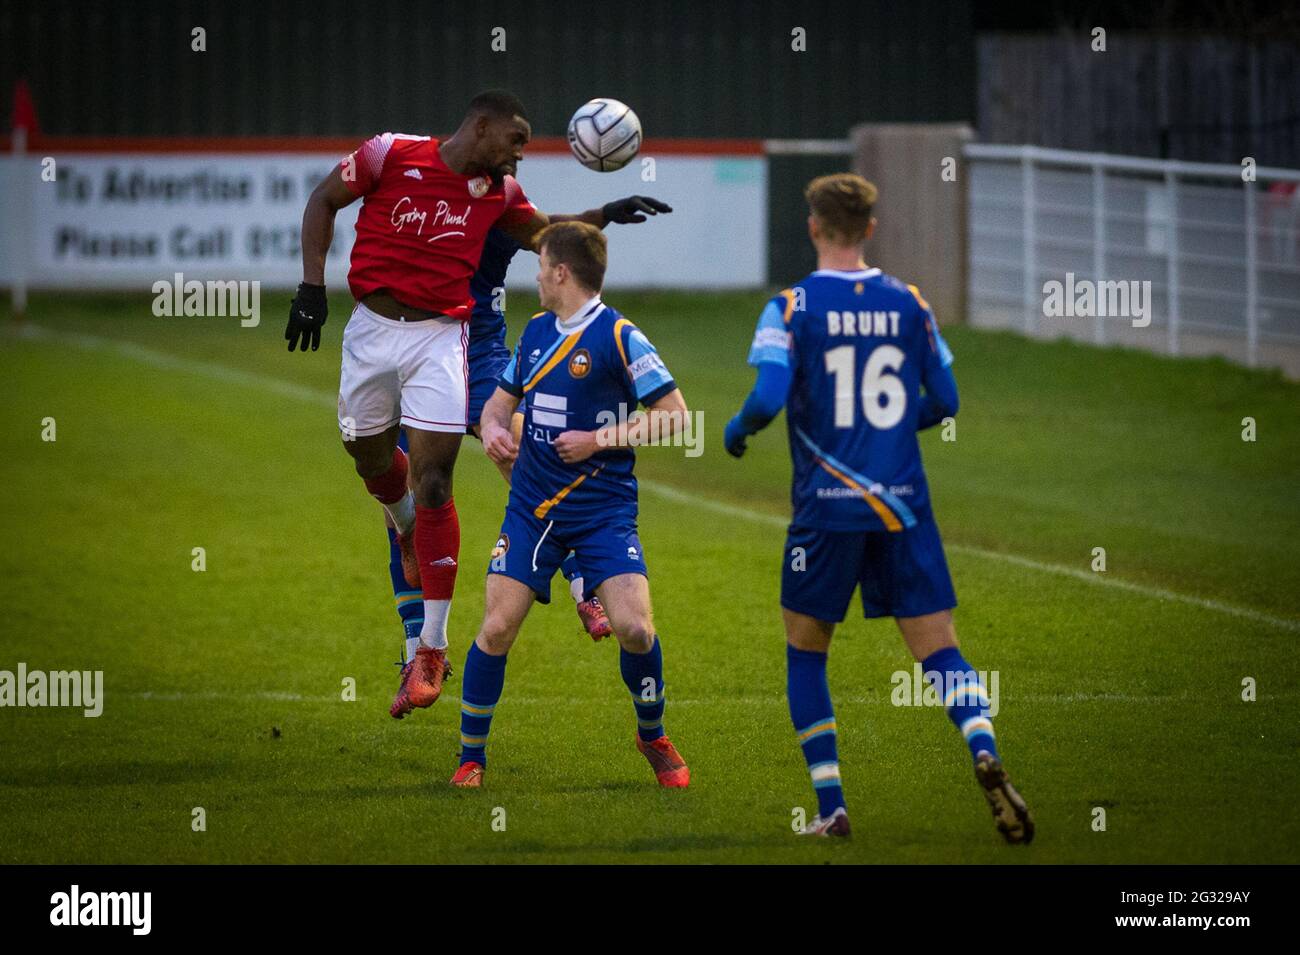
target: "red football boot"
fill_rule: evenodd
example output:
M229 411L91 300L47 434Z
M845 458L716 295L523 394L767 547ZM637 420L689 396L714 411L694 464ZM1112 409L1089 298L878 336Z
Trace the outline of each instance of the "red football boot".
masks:
M399 690L390 708L390 715L397 719L401 719L415 708L423 708L432 705L440 695L444 680L452 673L451 668L446 658L446 650L421 646L417 650L414 658L402 667Z
M637 735L636 742L638 750L646 757L652 768L660 785L666 788L687 788L690 778L689 769L666 735L648 743L644 741Z
M480 764L472 761L460 765L450 781L451 785L460 788L481 788L484 771L484 767Z
M399 547L404 578L408 586L417 590L421 588L421 579L419 563L414 544L414 524L406 535L396 533L396 542Z
M586 631L591 637L593 641L598 642L612 634L612 628L608 618L598 598L594 596L589 600L577 603L576 609Z

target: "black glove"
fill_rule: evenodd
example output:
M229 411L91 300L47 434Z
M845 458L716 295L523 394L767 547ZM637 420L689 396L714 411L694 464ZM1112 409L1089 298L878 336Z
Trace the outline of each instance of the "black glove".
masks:
M327 319L327 300L325 286L308 284L304 282L298 286L297 294L291 304L288 322L284 338L289 342L288 350L292 352L301 344L300 350L305 352L310 341L312 352L318 349L321 337L321 329Z
M665 203L650 197L640 196L631 196L605 204L601 209L605 224L615 223L620 224L640 223L646 221L646 216L672 212L672 208Z

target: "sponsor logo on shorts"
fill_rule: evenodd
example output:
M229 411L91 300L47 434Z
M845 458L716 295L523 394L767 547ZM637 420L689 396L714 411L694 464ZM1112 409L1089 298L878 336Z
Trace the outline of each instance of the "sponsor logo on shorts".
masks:
M573 378L580 379L586 377L589 373L591 369L591 357L589 352L585 349L577 349L570 359L568 365L569 372Z
M492 552L491 557L495 559L502 557L508 552L510 545L508 535L502 534L499 538Z

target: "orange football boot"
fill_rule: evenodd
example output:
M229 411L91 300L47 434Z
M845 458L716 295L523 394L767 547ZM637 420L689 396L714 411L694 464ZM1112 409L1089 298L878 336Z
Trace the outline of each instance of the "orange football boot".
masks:
M586 631L591 637L593 641L598 642L612 634L612 627L606 614L598 598L594 596L590 599L576 604L577 613Z
M419 563L414 544L414 524L406 535L395 532L396 539L400 552L402 570L407 585L417 590L421 588L421 577Z
M663 736L651 742L644 742L638 735L636 739L637 748L646 758L650 764L660 785L666 788L687 788L690 778L689 769L667 736Z
M447 660L445 648L435 649L422 646L417 649L414 659L402 666L399 690L390 708L390 715L397 719L401 719L415 708L429 707L439 698L444 680L453 672Z
M460 765L450 781L451 785L460 788L481 788L484 771L483 765L472 761Z

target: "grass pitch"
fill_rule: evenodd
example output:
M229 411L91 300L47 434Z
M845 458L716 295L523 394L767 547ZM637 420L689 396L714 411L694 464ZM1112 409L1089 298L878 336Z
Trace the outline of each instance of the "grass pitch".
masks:
M265 297L260 327L242 330L235 319L153 318L145 297L36 297L27 334L0 336L2 518L0 668L104 670L106 701L97 720L68 709L0 709L0 862L1300 862L1300 739L1296 596L1300 591L1300 386L1216 361L1186 361L950 328L962 401L954 443L928 431L922 445L958 594L957 633L973 666L999 672L998 739L1008 767L1036 813L1039 836L1028 849L1001 845L976 786L964 746L940 709L891 706L891 675L912 665L892 622L863 622L855 604L833 647L830 670L854 840L844 845L795 838L791 810L816 805L786 712L778 585L789 468L782 422L754 440L739 463L722 451L721 429L753 381L743 359L763 295L611 294L608 299L648 331L708 429L702 458L667 447L641 453L641 525L666 661L667 729L693 768L690 791L662 793L632 743L634 719L612 645L588 641L561 586L550 608L534 608L512 657L492 732L485 789L466 793L447 787L458 744L458 677L442 702L399 723L388 717L401 638L388 587L383 522L338 444L333 408L346 300L336 296L320 353L286 354L281 336L287 297ZM502 516L506 488L476 442L465 442L455 481L463 538L451 657L459 665L482 614L482 574ZM512 341L528 311L522 293L512 303ZM1258 440L1242 441L1242 418L1256 419ZM1094 547L1106 548L1106 572L1091 571ZM206 571L191 570L193 547L206 549ZM44 418L55 418L57 441L41 441ZM1244 679L1257 681L1257 701L1242 701ZM207 831L192 830L194 808L204 809ZM355 679L356 701L342 700L345 678Z

